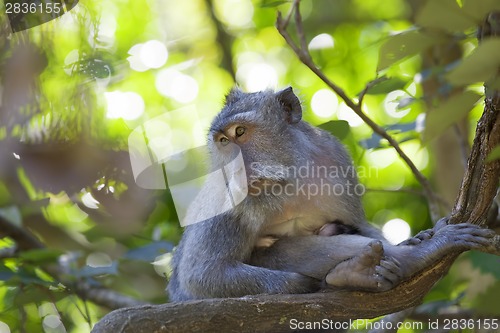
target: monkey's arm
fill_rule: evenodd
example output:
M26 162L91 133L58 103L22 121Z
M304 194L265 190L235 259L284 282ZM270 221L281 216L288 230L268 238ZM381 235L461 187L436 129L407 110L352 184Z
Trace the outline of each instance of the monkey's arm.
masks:
M328 284L338 287L355 288L378 291L387 290L403 280L411 276L451 252L483 248L488 245L488 239L494 236L494 231L466 223L451 225L440 223L432 238L422 240L419 245L392 245L386 242L357 235L339 235L330 237L310 236L282 238L269 248L255 250L252 256L251 264L269 268L296 272L319 279L325 279Z
M173 273L169 283L168 290L172 301L194 299L228 297L238 297L248 295L267 293L271 294L282 293L305 293L317 291L320 287L320 281L312 277L303 275L296 272L254 266L244 263L249 256L254 243L251 230L247 230L246 224L231 217L222 215L213 218L209 221L199 223L187 227L182 240L174 254L173 263Z

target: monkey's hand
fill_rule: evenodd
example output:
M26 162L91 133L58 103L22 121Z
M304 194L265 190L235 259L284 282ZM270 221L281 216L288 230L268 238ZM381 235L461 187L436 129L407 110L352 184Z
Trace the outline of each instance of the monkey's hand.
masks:
M413 275L447 255L453 253L457 254L464 251L473 249L486 250L492 246L490 240L495 234L494 230L487 229L480 226L468 223L450 224L446 224L447 220L445 219L438 222L434 229L431 237L422 239L419 244L406 246L400 244L395 246L384 244L384 251L386 256L394 258L402 264L401 281Z
M416 235L398 244L398 246L410 246L417 245L426 240L428 240L432 238L435 232L446 226L449 219L448 217L443 217L445 218L440 219L432 229L429 229L421 231Z
M442 219L436 224L434 234L431 238L422 242L423 247L427 244L432 244L431 247L435 246L437 251L448 252L452 250L466 251L472 249L484 249L491 246L490 240L496 233L492 230L476 225L468 223L450 224L446 224L447 220Z
M411 246L418 245L424 241L430 239L434 234L434 229L429 229L421 231L419 233L412 237L398 244L398 246Z
M372 291L385 291L394 287L402 279L402 274L399 262L395 259L384 256L384 250L382 242L378 240L372 241L363 248L360 254L340 263L329 272L326 277L326 282L330 287Z

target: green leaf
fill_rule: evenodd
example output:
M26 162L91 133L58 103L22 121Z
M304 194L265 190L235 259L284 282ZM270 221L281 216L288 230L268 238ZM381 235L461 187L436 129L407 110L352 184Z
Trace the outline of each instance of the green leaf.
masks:
M12 277L14 276L14 272L10 269L4 265L0 263L0 281L4 281L8 280Z
M47 287L52 286L57 283L42 279L35 271L35 267L27 267L26 265L18 269L18 270L13 278L9 280L7 284L12 285L19 285L20 282L26 285L38 285Z
M464 93L452 96L452 97L433 110L427 113L423 135L424 142L428 142L439 135L446 129L460 119L462 119L473 107L481 97L478 93L471 91L466 91Z
M382 78L379 82L375 84L367 90L366 94L371 95L386 94L395 90L402 89L405 87L408 81L397 77L392 77L394 78Z
M16 226L21 227L22 225L22 218L21 213L18 207L13 205L12 206L4 207L0 208L0 216L1 216L6 219L11 223Z
M347 121L343 120L336 120L332 121L329 121L325 123L318 126L320 128L330 133L336 137L340 140L342 140L348 135L350 131L350 127Z
M499 159L500 159L500 146L495 146L497 147L493 148L491 152L489 153L487 158L486 161L489 162Z
M500 9L500 1L496 0L463 0L463 4L462 11L466 13L475 19L479 22L483 20L486 16L489 13Z
M57 259L63 252L58 250L52 249L34 249L36 250L31 250L25 251L20 253L19 257L24 260L39 264L43 263L52 262L56 261Z
M377 70L382 70L407 57L418 54L443 38L439 37L441 36L428 34L415 30L406 32L392 36L381 46L379 53L379 61Z
M34 286L28 286L23 288L21 292L17 293L14 299L14 303L16 306L20 306L29 304L45 302L49 299L54 302L62 299L67 296L67 293L61 292L52 292L47 289Z
M456 0L428 0L426 3L416 16L416 23L420 26L427 28L431 28L443 30L450 32L460 32L474 26L478 23L472 18L462 9L458 5Z
M492 78L497 72L500 66L500 38L488 38L481 43L474 51L471 55L466 58L446 76L451 84L458 86L462 85L466 85L477 82L485 82Z

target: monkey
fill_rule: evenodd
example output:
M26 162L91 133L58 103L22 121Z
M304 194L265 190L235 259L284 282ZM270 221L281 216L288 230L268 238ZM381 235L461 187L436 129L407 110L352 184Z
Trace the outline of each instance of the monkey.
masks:
M392 245L386 241L380 230L366 221L360 195L354 190L359 183L351 159L343 145L330 134L303 121L301 102L290 87L277 92L270 90L247 94L235 88L227 95L224 107L214 119L209 130L207 143L209 150L212 171L223 169L240 153L244 164L224 176L225 187L207 182L191 205L186 216L187 225L172 258L172 272L167 289L171 301L281 293L294 294L316 292L327 284L329 288L341 288L379 292L388 290L451 251L486 247L494 232L466 223L448 225L443 218L435 228L399 245ZM247 195L237 204L222 193L231 186ZM226 210L207 218L205 213L215 207L231 207ZM241 177L242 169L244 182L240 187L231 185L231 179ZM323 189L325 193L318 193L317 188Z

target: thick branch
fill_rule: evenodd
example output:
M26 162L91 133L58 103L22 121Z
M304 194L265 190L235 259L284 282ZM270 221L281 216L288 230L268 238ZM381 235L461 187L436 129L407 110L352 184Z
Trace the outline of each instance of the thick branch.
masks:
M0 237L10 237L16 242L18 251L22 251L36 249L41 249L45 246L34 236L30 233L25 230L18 227L12 224L0 215Z
M495 160L490 162L486 162L486 158L493 148L500 145L500 122L499 118L500 108L500 91L492 91L486 86L486 93L484 113L478 123L476 134L466 170L459 195L452 213L452 219L464 218L472 223L478 224L484 222L488 215L488 211L492 203L497 191L500 174L500 160ZM496 12L488 15L483 25L480 29L481 33L479 37L480 41L485 38L493 36L500 36L500 12ZM500 75L500 67L497 74Z
M420 304L424 295L445 272L439 263L432 269L388 292L380 293L351 292L347 291L298 295L260 295L241 298L213 299L158 305L116 310L102 319L93 329L92 333L117 332L129 333L136 332L167 332L174 333L202 331L207 332L223 332L227 331L252 332L285 332L290 331L290 319L296 319L302 321L320 321L326 318L338 321L359 318L369 318L397 311Z

